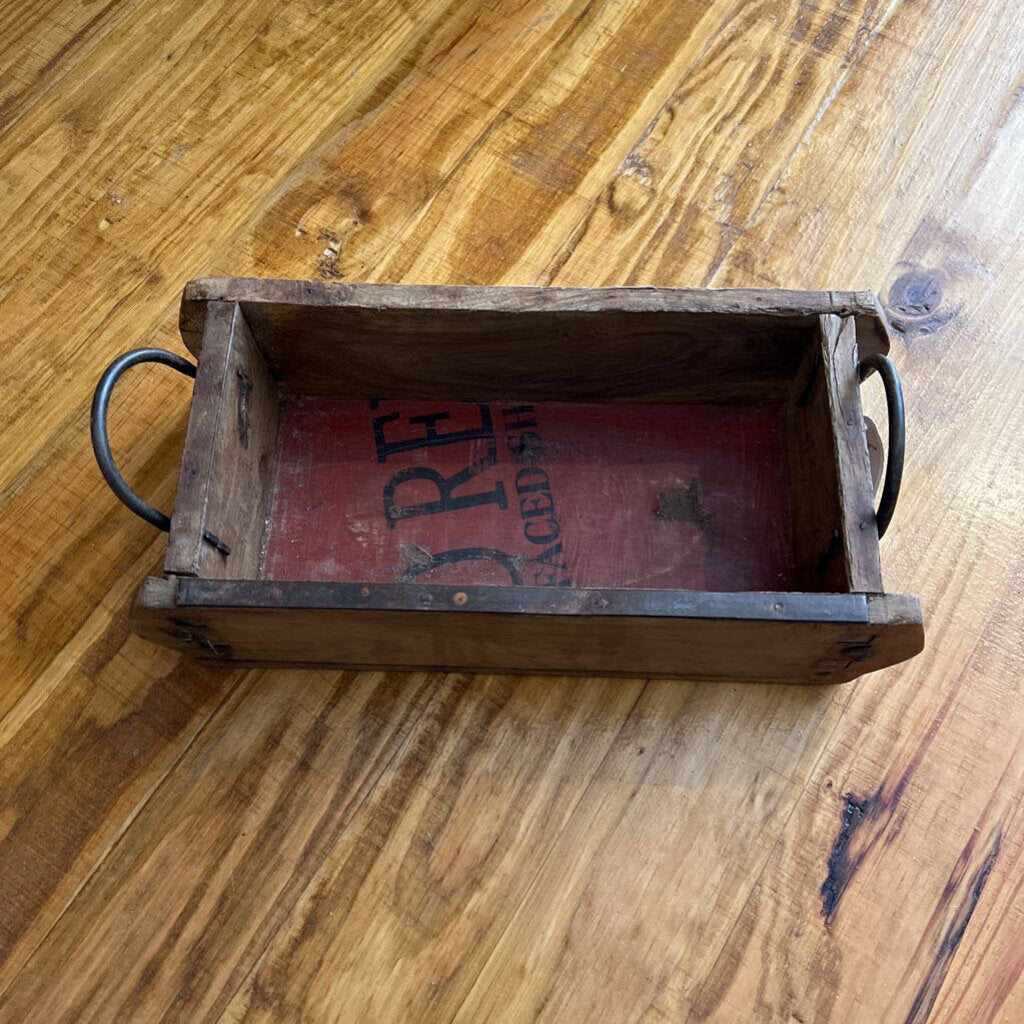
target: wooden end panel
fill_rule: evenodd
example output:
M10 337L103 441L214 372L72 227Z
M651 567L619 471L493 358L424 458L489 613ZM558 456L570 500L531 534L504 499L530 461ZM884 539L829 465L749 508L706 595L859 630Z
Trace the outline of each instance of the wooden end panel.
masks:
M238 304L229 302L211 302L204 321L203 351L200 358L165 563L165 573L210 578L254 578L258 575L262 541L269 505L279 412L279 394Z
M164 566L165 572L172 574L197 575L201 564L201 536L212 477L213 446L221 414L222 398L233 323L238 310L237 303L211 302L206 312L203 329L202 355L198 364Z
M689 679L807 683L839 683L910 657L923 645L919 609L913 600L889 596L875 606L864 595L716 594L675 593L695 610L706 600L705 614L664 615L673 598L663 592L616 592L542 595L544 601L575 603L580 610L502 612L494 610L504 589L520 601L530 588L405 588L309 583L293 589L264 580L256 584L197 580L175 584L152 580L140 592L133 619L138 632L154 641L203 658L232 663L301 664L522 673L643 676L651 675ZM426 593L445 607L410 607ZM363 607L353 607L356 593L363 595Z
M870 465L865 437L856 364L857 340L854 319L828 315L820 316L816 342L810 346L790 388L784 411L796 577L801 590L831 592L882 592L882 582L878 539L875 524Z
M836 448L836 465L842 523L843 555L850 590L857 592L881 593L883 589L879 545L874 506L874 493L861 399L858 369L859 358L857 329L853 319L827 315L821 317L821 334L823 339L829 407Z

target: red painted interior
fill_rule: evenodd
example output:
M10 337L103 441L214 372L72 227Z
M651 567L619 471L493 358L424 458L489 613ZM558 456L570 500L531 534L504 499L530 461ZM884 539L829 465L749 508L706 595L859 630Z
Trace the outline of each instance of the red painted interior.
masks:
M792 590L793 570L779 409L766 406L714 405L486 405L305 396L287 401L282 416L279 459L264 574L271 579L388 582L411 580L444 583L736 590ZM391 517L387 513L386 487L393 485ZM440 507L442 487L448 489L447 507Z

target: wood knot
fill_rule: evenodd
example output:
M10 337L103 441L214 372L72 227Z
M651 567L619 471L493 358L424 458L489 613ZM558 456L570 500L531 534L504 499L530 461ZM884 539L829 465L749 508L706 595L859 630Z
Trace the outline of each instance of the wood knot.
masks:
M958 309L947 301L945 295L946 276L943 271L913 265L894 280L889 290L886 305L886 309L893 326L907 336L928 335L944 325L956 316Z
M942 302L942 286L937 274L920 268L901 275L893 284L889 293L889 304L893 311L905 317L918 318L926 316L934 312Z

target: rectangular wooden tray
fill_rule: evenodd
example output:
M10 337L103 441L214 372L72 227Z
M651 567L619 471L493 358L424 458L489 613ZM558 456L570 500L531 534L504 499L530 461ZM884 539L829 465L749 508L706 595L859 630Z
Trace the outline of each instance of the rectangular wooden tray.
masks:
M917 599L883 593L873 491L859 395L858 361L888 349L887 324L871 294L634 288L572 289L412 286L213 279L189 283L181 307L181 335L199 363L163 577L147 579L132 613L137 631L155 641L216 661L812 682L843 681L915 655L924 643Z

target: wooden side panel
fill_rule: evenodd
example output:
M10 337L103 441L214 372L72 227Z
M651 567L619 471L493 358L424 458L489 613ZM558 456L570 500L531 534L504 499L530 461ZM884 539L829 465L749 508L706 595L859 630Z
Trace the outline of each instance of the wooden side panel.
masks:
M366 607L324 607L332 585L287 593L287 585L182 581L180 592L173 581L150 579L140 589L134 612L135 629L150 640L208 659L237 663L327 664L361 668L372 667L641 676L651 675L693 679L811 683L842 682L913 656L924 646L919 606L912 597L850 595L689 595L691 603L709 598L708 615L609 614L618 598L613 590L601 595L541 590L545 602L589 600L587 610L539 613L464 610L494 607L496 588L422 588L423 595L447 606L433 608L385 607L384 588L362 587ZM646 602L640 592L618 592L624 601ZM195 582L194 600L211 599L215 604L191 604L188 587ZM649 591L653 608L670 596ZM345 588L343 601L350 602L355 588ZM277 607L265 605L277 589ZM760 600L765 606L759 611L750 606Z
M213 302L205 322L203 354L200 359L165 563L166 573L209 578L255 578L258 573L268 508L279 415L278 391L237 303Z
M860 318L882 352L888 348L884 319L873 296L861 293L635 288L575 289L413 286L225 279L190 283L183 299L180 328L188 346L198 352L206 301L238 300L275 377L296 393L501 401L781 401L823 313L836 311Z
M874 507L874 491L857 367L859 359L857 329L853 318L824 315L821 319L831 421L836 445L836 462L842 520L843 554L850 590L881 593L883 589L879 546Z
M769 318L736 314L681 314L673 312L568 311L388 310L300 306L242 304L265 356L282 384L296 393L485 401L780 401L815 328L804 319Z
M808 291L777 289L702 289L641 286L594 288L577 288L375 284L229 277L191 280L184 291L180 313L180 329L187 346L197 356L201 348L207 305L210 301L242 302L254 320L271 327L277 322L292 317L305 319L311 326L324 322L314 314L317 309L363 311L385 322L405 322L412 328L420 318L468 314L533 315L553 322L556 315L581 314L580 324L587 330L588 314L615 315L672 313L679 317L737 317L739 335L754 337L763 331L765 319L783 327L788 322L813 326L813 319L826 313L855 317L864 354L889 351L889 326L881 304L871 292ZM256 329L258 340L263 341L262 330Z

